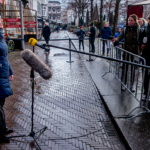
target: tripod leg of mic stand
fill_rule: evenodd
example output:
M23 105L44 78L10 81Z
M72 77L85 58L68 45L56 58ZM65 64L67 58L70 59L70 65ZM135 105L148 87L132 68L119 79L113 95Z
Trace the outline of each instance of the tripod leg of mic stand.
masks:
M36 134L40 132L44 132L47 128L47 126L46 126L40 130L34 133Z

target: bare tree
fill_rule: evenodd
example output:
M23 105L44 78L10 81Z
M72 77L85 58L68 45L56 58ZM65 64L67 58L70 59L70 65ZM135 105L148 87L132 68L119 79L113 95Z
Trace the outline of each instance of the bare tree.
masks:
M84 13L85 9L87 9L89 5L89 4L88 0L73 0L70 2L68 2L68 6L67 9L72 9L78 16L78 18L81 14L82 15L84 19Z
M113 33L114 35L117 29L118 20L119 14L119 9L120 1L122 0L116 0L115 6L115 10L114 23L113 29Z
M101 0L100 15L100 31L102 29L103 25L103 0Z

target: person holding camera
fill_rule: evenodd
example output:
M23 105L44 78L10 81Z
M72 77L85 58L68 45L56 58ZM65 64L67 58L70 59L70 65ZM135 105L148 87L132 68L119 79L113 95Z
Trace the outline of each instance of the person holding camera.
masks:
M92 47L92 50L89 52L95 53L95 44L94 46L95 38L96 30L93 23L91 23L90 26L90 32L88 32L89 36L89 41Z
M9 143L9 137L8 139L5 135L13 132L13 130L8 130L10 129L6 128L5 114L3 109L3 105L4 107L6 97L7 97L13 94L11 86L10 81L13 80L13 72L10 64L8 60L8 49L7 45L4 40L3 29L3 23L1 17L0 19L0 143Z

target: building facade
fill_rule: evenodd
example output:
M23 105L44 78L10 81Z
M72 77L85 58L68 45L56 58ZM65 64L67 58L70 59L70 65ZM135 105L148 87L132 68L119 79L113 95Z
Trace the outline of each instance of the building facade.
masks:
M42 16L46 21L48 18L48 0L41 0L41 4L42 12Z
M61 18L61 3L58 1L53 1L49 0L48 5L48 12L49 20L50 20L59 24L62 23Z

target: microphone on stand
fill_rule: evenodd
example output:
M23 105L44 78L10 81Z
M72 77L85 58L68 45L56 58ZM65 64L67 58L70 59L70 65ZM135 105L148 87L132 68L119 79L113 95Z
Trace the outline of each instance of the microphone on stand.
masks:
M46 80L51 78L52 76L52 72L48 66L36 55L35 55L31 50L27 49L23 51L22 51L21 55L25 62L34 70L39 73L42 78L46 79Z
M51 50L50 49L38 43L36 39L32 38L30 38L28 42L31 46L37 46L41 48L46 50L47 51Z

